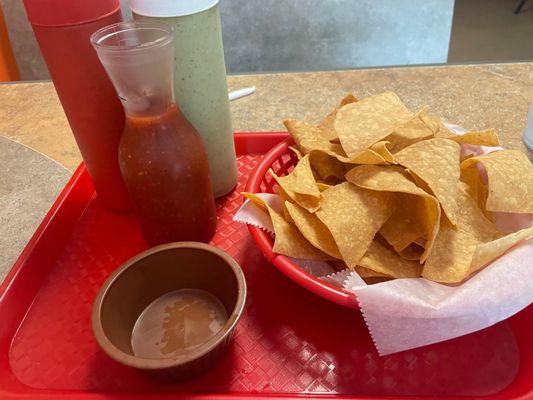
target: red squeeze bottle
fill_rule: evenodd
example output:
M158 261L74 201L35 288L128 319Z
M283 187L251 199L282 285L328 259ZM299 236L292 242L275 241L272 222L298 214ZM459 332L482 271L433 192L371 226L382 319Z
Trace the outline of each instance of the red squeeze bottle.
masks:
M90 35L102 27L122 21L119 0L24 0L24 5L60 100L97 193L97 199L108 209L114 211L128 211L131 207L125 186L120 172L118 160L118 146L124 126L124 112L115 90L90 42Z

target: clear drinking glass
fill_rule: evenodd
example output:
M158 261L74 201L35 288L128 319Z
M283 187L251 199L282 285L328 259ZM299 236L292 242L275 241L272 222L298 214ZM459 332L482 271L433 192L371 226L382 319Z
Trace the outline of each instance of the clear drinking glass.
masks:
M119 147L119 164L127 188L137 213L141 228L146 239L151 245L184 240L209 241L213 235L216 227L215 204L209 174L208 160L201 137L180 111L174 100L173 83L173 56L174 52L172 28L166 24L152 21L119 23L104 28L92 34L91 41L114 85L125 110L126 123Z

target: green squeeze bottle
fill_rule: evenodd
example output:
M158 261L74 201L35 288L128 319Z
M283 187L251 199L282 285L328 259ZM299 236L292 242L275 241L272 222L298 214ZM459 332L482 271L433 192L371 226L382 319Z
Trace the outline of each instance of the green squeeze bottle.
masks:
M237 168L227 87L226 74L219 13L218 0L130 0L130 6L135 20L158 20L173 27L175 37L174 80L175 98L182 112L195 128L203 139L208 157L212 184L215 197L220 197L230 192L237 184Z

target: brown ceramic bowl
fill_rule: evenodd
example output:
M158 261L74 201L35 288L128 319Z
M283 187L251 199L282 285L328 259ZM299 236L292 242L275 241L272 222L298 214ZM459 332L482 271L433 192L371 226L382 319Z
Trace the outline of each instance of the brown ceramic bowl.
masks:
M147 371L157 377L169 379L182 379L202 373L214 365L221 357L227 348L236 325L242 313L246 296L246 285L243 273L236 261L220 249L203 243L191 242L179 242L167 244L152 248L130 259L110 275L101 288L93 304L92 319L92 327L95 338L104 352L113 359L125 365ZM137 319L141 313L150 303L164 294L184 288L201 289L211 293L219 299L227 311L228 319L222 329L208 341L188 353L171 358L153 359L141 358L134 355L131 344L132 330Z

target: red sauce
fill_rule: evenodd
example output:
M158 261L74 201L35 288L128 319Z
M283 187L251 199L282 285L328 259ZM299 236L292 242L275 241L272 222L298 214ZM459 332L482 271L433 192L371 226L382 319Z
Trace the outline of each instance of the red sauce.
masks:
M176 106L172 105L161 115L141 117L127 116L125 128L119 147L119 159L121 171L139 220L144 237L150 245L186 240L208 242L216 231L216 213L214 199L209 174L209 166L202 139L194 128L181 113Z

